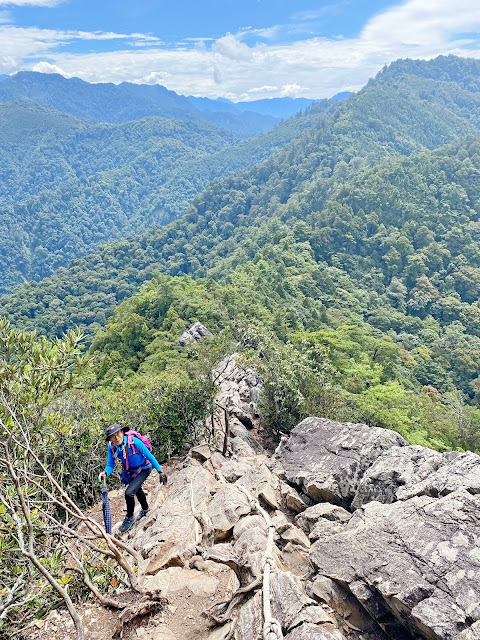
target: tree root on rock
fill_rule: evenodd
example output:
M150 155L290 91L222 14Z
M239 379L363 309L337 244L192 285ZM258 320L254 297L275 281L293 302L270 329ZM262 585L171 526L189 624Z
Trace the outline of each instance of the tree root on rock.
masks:
M136 618L139 617L155 613L162 609L168 602L168 600L160 595L156 596L151 594L149 598L144 597L137 602L126 605L119 617L119 621L117 624L112 637L123 637L124 630L126 625Z
M202 614L218 626L225 623L232 619L231 614L234 608L238 606L242 602L246 595L262 585L262 577L260 576L248 585L240 588L233 595L231 599L217 604L211 607Z

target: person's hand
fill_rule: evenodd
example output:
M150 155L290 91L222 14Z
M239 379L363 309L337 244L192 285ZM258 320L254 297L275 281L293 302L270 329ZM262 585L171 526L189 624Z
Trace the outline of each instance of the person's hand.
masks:
M166 474L162 471L163 472L159 472L159 481L161 485L166 485L167 483L167 478Z
M99 482L106 480L107 476L105 471L103 471L98 475Z

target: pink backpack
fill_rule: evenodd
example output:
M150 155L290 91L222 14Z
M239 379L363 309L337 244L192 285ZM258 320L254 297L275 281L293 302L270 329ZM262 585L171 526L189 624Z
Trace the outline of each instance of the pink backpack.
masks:
M148 435L143 435L138 432L131 430L129 430L123 433L127 436L127 445L132 448L134 453L138 453L138 452L134 444L134 437L138 438L147 448L151 453L155 449L151 443Z

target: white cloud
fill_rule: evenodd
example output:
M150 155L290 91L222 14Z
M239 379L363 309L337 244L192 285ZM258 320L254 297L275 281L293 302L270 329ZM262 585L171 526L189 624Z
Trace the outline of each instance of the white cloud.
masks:
M58 66L45 61L40 61L42 62L37 63L32 67L32 71L43 73L53 73L63 75L65 78L70 76L62 68Z
M202 43L205 42L210 41L214 42L215 38L209 37L187 37L183 39L188 42L198 42Z
M338 5L344 3L338 2L335 4L325 5L325 6L312 10L307 10L294 13L291 17L291 20L295 22L304 22L316 20L323 18L330 13L338 9Z
M12 22L12 17L10 11L4 10L0 10L0 24L8 24Z
M249 46L241 42L238 37L231 34L228 34L215 41L212 47L212 52L220 58L229 59L235 61L244 61L251 62L254 55L255 48Z
M302 95L302 91L304 94L307 90L306 88L304 89L299 85L295 83L291 84L285 84L282 88L280 93L281 97L298 97Z
M274 85L264 85L260 87L256 87L249 89L248 90L247 94L262 93L266 93L276 91L278 91L278 87Z
M0 0L0 6L14 5L17 6L28 6L49 7L53 7L58 5L64 2L66 0Z
M243 29L236 34L236 37L241 38L245 38L249 37L256 36L266 39L274 39L279 35L282 30L282 25L274 25L267 28L258 29L254 29L250 27Z
M284 43L261 42L250 46L241 40L254 30L244 30L235 35L227 34L206 47L207 38L200 38L190 47L166 46L152 36L95 32L66 32L0 25L0 73L9 73L21 69L30 69L41 61L60 68L66 76L77 76L91 82L158 82L182 94L204 95L212 97L222 96L237 100L244 96L271 97L272 93L318 98L332 96L340 90L357 90L385 64L402 57L431 58L441 54L452 53L480 58L480 3L476 0L407 0L373 17L355 38L333 38L319 37ZM68 42L79 40L119 40L119 50L79 54L67 53ZM128 41L144 44L145 48L127 48Z
M154 71L145 76L142 79L142 83L151 85L158 84L162 84L165 82L167 75L165 72Z

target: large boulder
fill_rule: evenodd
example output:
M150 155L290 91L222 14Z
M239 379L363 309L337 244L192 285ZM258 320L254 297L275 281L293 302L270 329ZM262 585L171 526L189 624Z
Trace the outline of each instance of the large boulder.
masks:
M229 484L221 487L215 494L208 505L207 513L214 530L214 538L215 542L221 541L229 537L232 532L235 525L241 517L250 513L251 507L247 497L238 487Z
M362 424L340 423L321 418L310 417L304 420L292 430L291 435L275 452L272 469L285 475L288 481L302 488L305 493L316 501L325 501L345 507L349 507L355 495L363 475L382 453L395 446L406 446L407 442L396 432L367 426Z
M480 554L477 541L480 535L480 495L473 495L465 490L458 490L440 498L421 496L387 505L374 501L357 510L350 520L342 525L342 532L319 538L312 546L310 557L319 575L327 577L345 587L378 623L388 637L394 639L420 636L433 640L452 640L459 637L477 638L480 615Z
M421 446L408 446L406 447L394 447L383 453L366 472L360 482L351 507L356 508L373 500L385 503L391 503L397 500L405 500L418 495L428 495L434 497L443 496L463 487L473 494L480 493L480 457L473 453L462 453L456 452L440 453Z
M197 521L196 515L206 512L208 504L211 498L211 492L215 489L217 482L213 475L200 466L190 466L170 476L166 492L162 491L163 496L161 504L155 508L155 503L152 504L151 514L141 526L132 530L134 538L134 544L145 560L142 570L147 574L151 575L166 567L173 566L185 566L191 556L195 553L197 545L200 539L200 526Z

